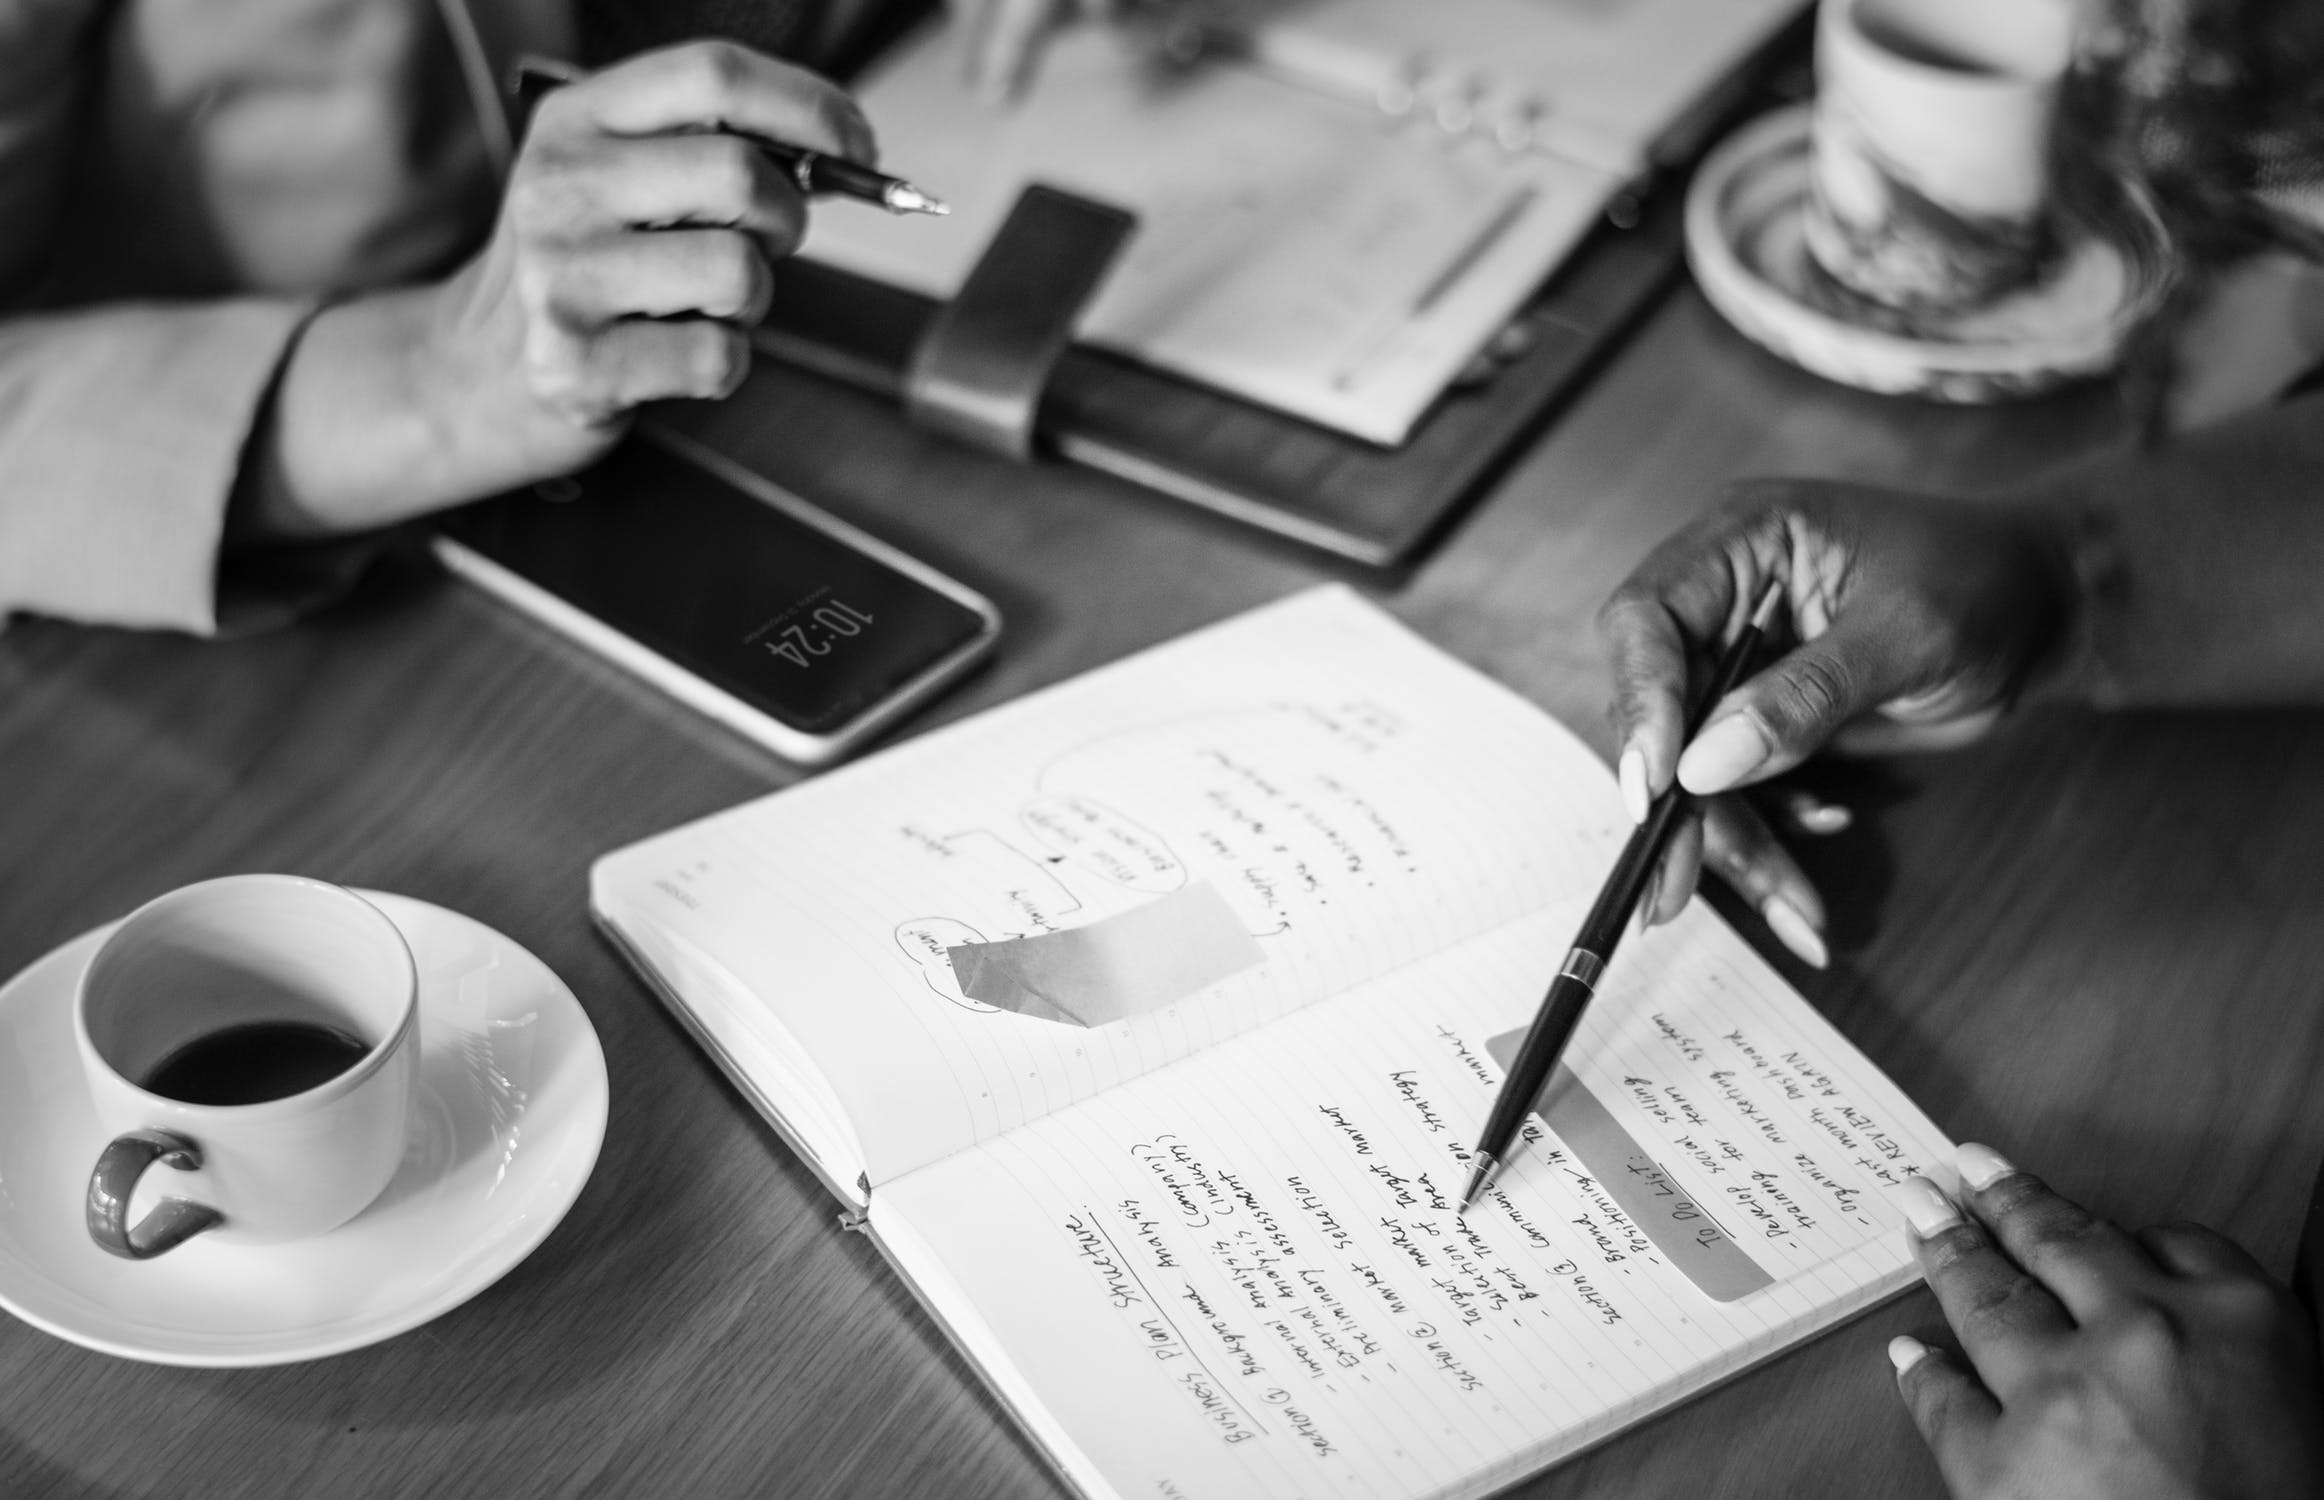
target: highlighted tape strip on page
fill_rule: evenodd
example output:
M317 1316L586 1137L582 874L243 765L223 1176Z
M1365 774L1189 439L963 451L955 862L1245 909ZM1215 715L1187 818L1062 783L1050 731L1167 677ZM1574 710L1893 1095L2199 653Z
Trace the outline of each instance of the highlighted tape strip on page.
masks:
M950 946L946 951L961 992L971 1000L1031 1017L1091 1028L1126 1019L1169 1005L1263 961L1263 953L1236 913L1210 885L1198 883L1080 927L1008 940Z
M1774 1284L1776 1278L1758 1263L1701 1206L1683 1195L1646 1149L1631 1136L1577 1076L1561 1064L1554 1069L1535 1100L1533 1111L1655 1248L1713 1301L1730 1302ZM1507 1074L1523 1039L1523 1030L1513 1030L1488 1039L1485 1050Z

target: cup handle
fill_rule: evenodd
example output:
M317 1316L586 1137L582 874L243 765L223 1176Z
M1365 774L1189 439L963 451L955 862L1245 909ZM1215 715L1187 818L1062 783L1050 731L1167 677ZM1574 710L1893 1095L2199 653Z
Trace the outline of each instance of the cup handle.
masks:
M147 1168L157 1160L177 1170L192 1171L201 1165L200 1149L192 1140L164 1131L143 1128L115 1138L103 1151L89 1180L86 1207L87 1231L99 1247L116 1256L134 1260L150 1259L221 1223L225 1217L214 1207L181 1198L165 1198L133 1228L125 1223L132 1192Z

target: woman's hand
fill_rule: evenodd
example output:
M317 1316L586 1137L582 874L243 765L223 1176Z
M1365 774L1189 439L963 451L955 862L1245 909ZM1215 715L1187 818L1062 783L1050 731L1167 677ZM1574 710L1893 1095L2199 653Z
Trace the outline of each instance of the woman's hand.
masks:
M2068 565L2048 512L1951 501L1827 482L1771 480L1738 484L1723 507L1667 540L1639 566L1600 613L1612 667L1620 781L1634 818L1673 780L1705 797L1747 786L1791 769L1828 741L1863 752L1958 744L1990 729L2061 637L2072 591ZM1706 862L1763 911L1780 938L1812 962L1821 962L1822 907L1801 872L1762 822L1736 798L1718 798L1674 839L1647 907L1649 920L1666 920L1682 908ZM1784 586L1788 622L1773 638L1788 648L1715 707L1691 743L1681 743L1687 700L1771 580Z
M815 75L726 43L703 42L643 55L554 91L537 106L486 246L445 283L368 297L326 310L306 331L288 364L262 439L259 530L276 536L356 530L574 469L616 442L634 409L647 401L729 395L748 371L747 330L768 308L774 262L793 252L805 233L807 205L782 165L742 137L747 132L868 162L875 144L860 111L844 93Z
M2314 1332L2305 1310L2240 1247L2210 1230L2186 1223L2128 1233L2071 1203L1985 1147L1963 1145L1957 1154L1967 1213L1924 1178L1908 1186L1913 1248L1968 1361L1905 1337L1891 1344L1899 1389L1956 1500L2310 1500L2324 1494L2324 1389Z

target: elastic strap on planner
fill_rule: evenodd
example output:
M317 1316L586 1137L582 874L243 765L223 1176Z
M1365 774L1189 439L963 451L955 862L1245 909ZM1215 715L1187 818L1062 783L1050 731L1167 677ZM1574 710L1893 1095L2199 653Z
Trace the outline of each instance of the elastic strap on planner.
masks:
M1025 189L953 300L939 310L915 349L904 379L904 408L914 424L989 451L1020 459L1031 456L1039 398L1080 314L1136 225L1134 214L1036 183Z

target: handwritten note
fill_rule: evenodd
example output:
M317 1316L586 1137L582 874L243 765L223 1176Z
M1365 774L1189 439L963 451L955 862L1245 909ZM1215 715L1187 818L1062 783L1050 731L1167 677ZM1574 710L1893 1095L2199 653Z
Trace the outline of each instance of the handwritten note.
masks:
M1545 1085L1536 1108L1544 1125L1574 1160L1561 1167L1577 1180L1594 1180L1653 1246L1707 1295L1727 1302L1771 1284L1774 1278L1719 1220L1720 1205L1704 1205L1680 1189L1650 1148L1640 1144L1570 1070L1560 1066ZM1520 1047L1523 1032L1513 1029L1489 1040L1487 1050L1505 1074Z
M1482 1495L1866 1306L1915 1275L1886 1194L1945 1146L1929 1122L1717 920L1698 908L1626 945L1492 1192L1465 1217L1453 1207L1508 1056L1629 825L1606 769L1557 725L1339 589L1289 600L599 862L592 903L676 997L681 1014L867 1225L1069 1473L1093 1496ZM1200 925L1201 942L1124 970L1111 960L1169 937L1179 922Z
M1470 1145L1502 1076L1493 1041L1525 1018L1579 911L1560 911L1513 924L879 1189L873 1207L945 1251L946 1271L1062 1414L1112 1488L1123 1494L1410 1494L1531 1468L1665 1404L1908 1282L1912 1274L1887 1189L1944 1149L1934 1127L1712 919L1693 915L1636 943L1569 1054L1587 1109L1554 1100L1484 1203L1463 1219L1453 1212Z
M1580 743L1502 688L1457 667L1352 597L1324 591L1120 665L781 795L624 851L595 872L598 908L732 974L732 1018L705 997L693 1009L729 1050L774 1067L790 1052L820 1060L811 1085L860 1138L861 1170L879 1182L1592 886L1627 827L1609 776ZM955 953L1010 955L1020 980L1059 933L1080 956L1152 918L1156 902L1204 887L1203 932L1195 993L1151 970L1076 966L1076 996L963 988ZM1306 662L1287 696L1282 663ZM1210 923L1240 925L1244 945Z

